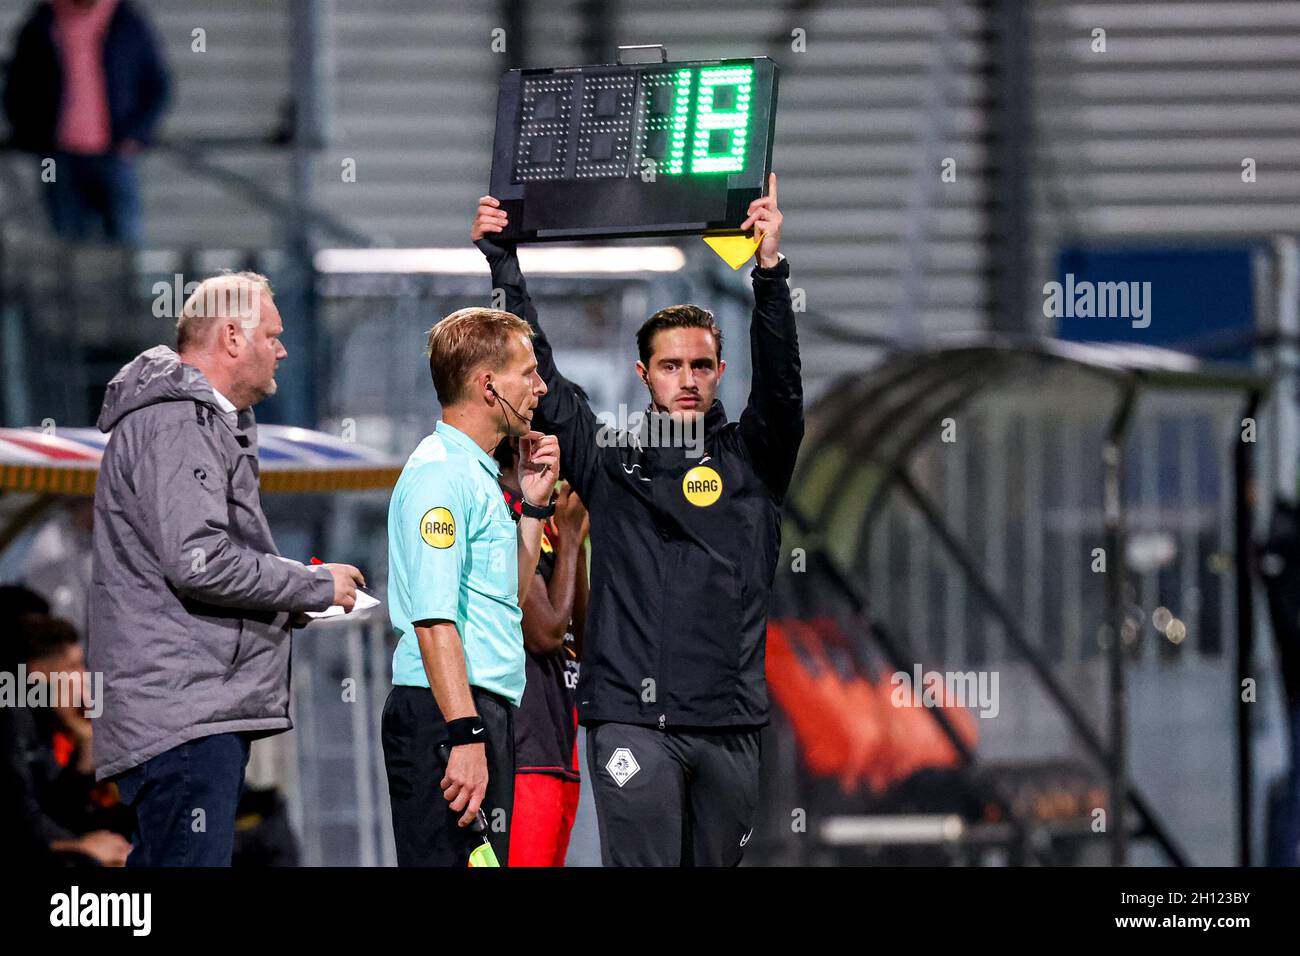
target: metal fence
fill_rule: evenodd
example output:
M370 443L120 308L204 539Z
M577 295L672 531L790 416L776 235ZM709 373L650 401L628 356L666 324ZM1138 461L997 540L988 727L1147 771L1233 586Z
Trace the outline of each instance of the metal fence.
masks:
M291 816L302 843L302 863L309 866L330 865L370 866L395 864L391 817L380 736L380 717L389 690L391 653L395 643L386 614L378 608L367 621L320 622L297 635L293 665L292 715L296 732L279 737L293 767L281 782L285 788Z

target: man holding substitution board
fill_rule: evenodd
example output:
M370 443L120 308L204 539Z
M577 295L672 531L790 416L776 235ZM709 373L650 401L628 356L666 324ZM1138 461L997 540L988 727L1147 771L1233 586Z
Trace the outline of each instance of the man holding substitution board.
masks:
M803 433L802 390L797 336L787 279L790 267L779 249L782 218L773 174L766 195L751 202L740 228L760 236L752 278L755 300L750 336L752 379L749 401L739 420L731 423L715 394L725 367L721 335L709 312L694 305L674 305L653 314L637 333L636 371L647 389L650 408L640 431L610 439L576 388L557 371L549 342L539 323L512 243L493 238L509 224L507 214L493 196L481 197L470 235L489 262L494 288L504 289L506 308L530 324L540 377L546 383L532 420L557 437L565 453L561 471L587 505L591 514L592 580L578 697L580 721L588 728L588 757L605 865L737 865L743 855L757 810L760 729L769 721L763 658L768 605L779 548L781 509ZM648 435L694 431L661 427L662 418L703 426L704 446L660 447Z

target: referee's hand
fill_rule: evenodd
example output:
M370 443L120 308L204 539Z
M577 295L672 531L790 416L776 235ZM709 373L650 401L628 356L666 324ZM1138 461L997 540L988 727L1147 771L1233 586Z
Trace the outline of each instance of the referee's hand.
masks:
M544 507L550 503L552 493L559 476L560 466L560 448L557 436L532 431L520 438L519 445L519 459L517 469L517 479L526 500L538 507Z
M474 820L484 798L488 777L485 744L459 744L451 749L445 776L440 783L443 794L453 812L464 812L457 824L461 827L466 827Z

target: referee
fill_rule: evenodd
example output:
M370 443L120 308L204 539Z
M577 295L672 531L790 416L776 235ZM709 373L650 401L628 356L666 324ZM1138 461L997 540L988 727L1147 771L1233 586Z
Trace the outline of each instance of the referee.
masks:
M779 550L781 508L803 433L800 361L785 258L779 253L781 218L774 175L766 197L753 201L740 228L763 234L751 276L755 298L750 334L752 385L747 407L734 423L714 396L723 373L722 337L710 313L694 305L671 306L652 315L638 331L636 371L648 389L649 412L639 433L603 429L577 389L557 371L513 248L486 237L503 229L508 219L495 197L482 197L471 231L510 310L529 320L546 393L537 408L537 421L558 437L564 449L563 474L590 509L593 574L578 695L580 720L588 729L588 760L605 865L736 865L750 838L757 808L760 730L769 720L764 663L767 606ZM702 438L663 447L664 416L671 426L702 428Z
M513 717L526 683L520 607L538 561L543 520L554 512L549 504L559 468L557 439L531 430L531 414L546 387L539 376L528 325L512 314L486 309L461 309L434 325L428 336L430 367L443 417L410 456L393 491L388 514L390 617L401 636L393 657L393 687L383 709L381 729L399 866L466 866L470 849L468 827L481 807L488 821L488 838L500 863L507 865L515 767ZM520 438L518 480L525 500L517 526L498 487L499 467L491 452L506 435Z

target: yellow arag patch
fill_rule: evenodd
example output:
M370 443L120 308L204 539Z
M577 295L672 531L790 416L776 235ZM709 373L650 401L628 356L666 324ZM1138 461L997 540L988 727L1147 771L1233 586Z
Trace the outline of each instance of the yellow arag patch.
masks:
M683 493L688 502L698 507L706 507L715 503L722 494L722 481L720 475L713 469L706 466L698 466L687 472L683 479L682 487Z
M425 543L435 548L444 549L451 547L454 543L456 530L454 519L449 510L444 507L437 507L426 512L420 520L420 530L421 536Z

